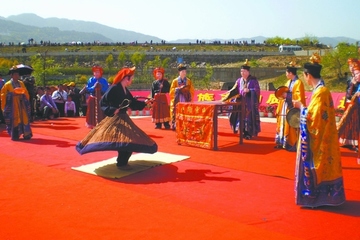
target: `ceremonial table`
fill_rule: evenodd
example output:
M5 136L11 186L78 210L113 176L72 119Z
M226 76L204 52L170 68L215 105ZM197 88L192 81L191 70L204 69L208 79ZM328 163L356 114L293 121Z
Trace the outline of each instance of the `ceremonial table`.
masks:
M176 135L178 144L183 144L205 148L209 149L218 150L217 142L218 140L218 116L231 112L238 113L239 120L241 119L245 109L243 102L204 101L198 102L179 102L176 106ZM243 121L240 121L239 132L239 144L243 144ZM229 131L233 131L230 128L229 126Z

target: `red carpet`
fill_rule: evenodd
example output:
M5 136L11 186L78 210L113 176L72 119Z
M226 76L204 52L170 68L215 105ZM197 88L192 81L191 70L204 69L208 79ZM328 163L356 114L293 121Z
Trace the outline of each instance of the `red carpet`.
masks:
M341 147L347 202L340 207L323 207L315 209L301 208L295 205L294 182L295 154L273 148L275 124L262 122L262 134L255 140L245 141L243 145L238 144L238 137L231 132L226 119L219 119L219 151L214 151L185 146L181 146L176 143L175 132L155 129L149 117L134 120L136 124L151 136L160 146L158 151L191 156L190 159L157 167L116 180L111 180L71 170L72 167L102 160L116 156L116 152L103 152L80 155L75 151L75 144L86 135L89 130L84 125L84 118L67 118L43 122L39 121L32 124L34 136L30 141L12 142L5 131L4 125L0 125L1 148L0 153L0 181L3 185L0 189L1 223L0 239L189 239L359 239L360 193L360 165L356 165L356 153Z

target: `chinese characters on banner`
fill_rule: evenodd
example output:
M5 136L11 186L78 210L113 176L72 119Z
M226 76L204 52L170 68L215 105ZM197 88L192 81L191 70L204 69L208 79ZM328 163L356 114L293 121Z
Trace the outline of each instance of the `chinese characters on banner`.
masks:
M221 90L198 90L196 91L195 92L195 97L194 102L201 101L219 101L226 92L227 91ZM276 104L278 103L278 99L274 96L274 91L261 91L261 96L259 97L260 101L260 106L271 105ZM331 92L335 106L335 108L339 108L343 109L345 106L345 93L334 93L336 92L332 93ZM150 95L150 91L132 91L133 96L149 97ZM306 96L306 100L308 104L310 101L311 96L312 92L305 92Z

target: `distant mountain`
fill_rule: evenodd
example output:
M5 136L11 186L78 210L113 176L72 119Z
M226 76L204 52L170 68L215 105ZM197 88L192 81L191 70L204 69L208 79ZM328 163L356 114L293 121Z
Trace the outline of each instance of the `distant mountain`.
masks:
M354 44L360 40L358 40L346 37L332 37L334 38L328 37L319 37L318 39L320 43L334 47L338 45L338 43L342 42L346 42L350 44Z
M29 39L33 38L35 42L40 43L40 41L50 42L55 43L67 43L75 41L89 42L93 42L94 40L104 42L111 42L112 40L100 34L92 32L92 33L87 32L67 31L61 31L55 27L36 27L22 24L7 20L0 19L0 41L7 44L10 42L17 44L22 42L27 43Z
M159 43L163 40L160 38L135 32L110 27L93 22L55 18L43 18L31 13L25 13L23 14L10 16L6 18L0 16L0 42L12 42L16 43L23 42L27 43L28 39L33 38L36 42L47 41L60 43L77 41L84 42L92 42L96 41L105 42L123 42L128 43L136 41L140 43L148 42ZM198 41L204 41L207 43L217 41L222 43L227 42L238 42L246 41L250 44L253 40L256 43L262 43L268 38L263 36L255 36L257 37L245 38L223 39L180 39L173 41L169 41L169 43L195 43ZM334 47L340 42L346 42L353 44L359 41L354 39L345 37L317 37L320 43Z
M107 42L123 42L127 43L136 41L140 43L153 41L154 42L162 42L159 38L131 31L123 30L110 27L93 22L55 18L42 18L34 14L28 13L23 14L10 16L6 19L11 20L11 21L36 27L41 28L53 27L57 28L61 31L69 31L91 33L101 33L101 35L110 40ZM76 41L91 42L99 40L95 38L91 39L86 38L86 40L76 39L71 40Z

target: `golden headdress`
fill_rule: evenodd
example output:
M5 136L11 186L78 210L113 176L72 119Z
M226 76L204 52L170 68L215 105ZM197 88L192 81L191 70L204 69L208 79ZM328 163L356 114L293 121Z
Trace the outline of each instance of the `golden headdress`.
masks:
M187 69L185 65L181 63L178 65L178 71L186 70Z
M321 62L321 58L319 54L317 53L319 52L314 52L310 58L310 62L314 64L320 64Z
M241 67L241 69L251 70L250 69L249 62L247 58L244 63Z
M310 62L304 64L304 72L307 73L311 74L314 78L321 78L320 74L322 67L322 65L318 64L321 62L321 58L319 54L316 52L314 52L310 58Z
M293 73L295 76L297 72L296 62L295 61L291 61L289 64L289 66L287 66L286 71L289 72Z
M11 67L8 73L9 75L16 72L19 72L19 70L15 64L13 67Z
M289 67L295 67L296 66L296 62L294 60L289 63Z

